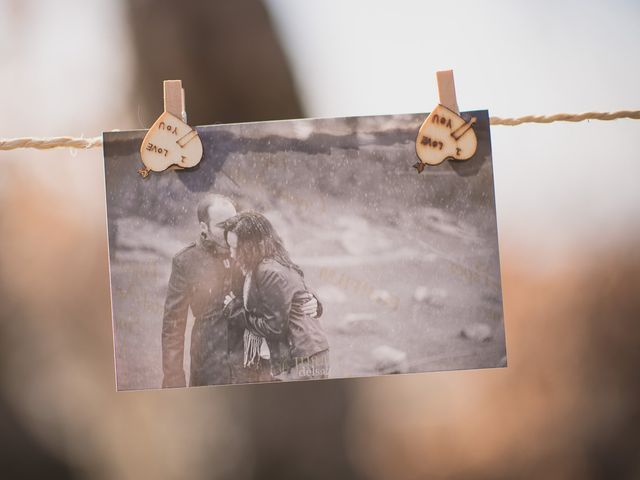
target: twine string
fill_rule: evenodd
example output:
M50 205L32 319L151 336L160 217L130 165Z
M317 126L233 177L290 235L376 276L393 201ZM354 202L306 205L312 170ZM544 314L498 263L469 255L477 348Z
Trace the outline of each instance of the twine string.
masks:
M625 118L630 119L640 120L640 111L636 111L624 110L626 111L608 112L588 112L577 114L573 114L561 113L548 116L543 115L537 116L530 115L517 118L510 118L490 117L490 125L499 125L516 126L525 123L541 123L546 124L560 121L571 122L579 122L587 120L600 120L607 121L621 119Z
M55 148L69 148L84 149L97 148L102 146L102 137L84 138L77 138L65 136L63 137L54 137L38 138L26 137L10 139L0 139L0 150L10 150L26 148L38 149L43 150Z
M534 123L545 124L557 122L580 122L588 120L595 120L608 121L620 119L629 119L640 120L640 111L625 110L613 112L588 112L577 114L560 113L548 116L544 115L535 116L531 115L515 118L490 117L490 125L496 125L515 126L527 123ZM8 139L0 139L0 150L11 150L27 148L44 150L55 148L65 148L88 149L102 147L103 143L101 136L89 138L77 138L66 136L62 137L53 137L39 138L27 137Z

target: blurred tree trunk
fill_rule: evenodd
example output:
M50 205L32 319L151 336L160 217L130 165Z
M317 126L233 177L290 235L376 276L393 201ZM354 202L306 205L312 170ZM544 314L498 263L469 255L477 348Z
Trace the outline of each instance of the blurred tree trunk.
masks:
M193 2L129 0L129 9L132 35L134 42L136 73L135 103L141 104L145 122L150 125L162 111L162 80L167 79L182 79L186 94L186 108L190 125L299 118L302 114L291 74L264 5L258 0L209 1ZM237 408L234 414L250 440L246 457L256 476L274 478L339 478L355 476L346 457L344 425L349 399L347 382L305 382L297 385L245 386L230 390L212 389L210 395L212 403L217 395L226 394L235 396ZM212 434L219 434L212 425Z
M301 116L301 110L290 71L264 5L258 0L209 1L129 0L129 9L136 64L135 101L141 105L145 120L150 125L162 111L162 81L168 79L182 79L186 94L186 108L190 125L197 125L297 118Z

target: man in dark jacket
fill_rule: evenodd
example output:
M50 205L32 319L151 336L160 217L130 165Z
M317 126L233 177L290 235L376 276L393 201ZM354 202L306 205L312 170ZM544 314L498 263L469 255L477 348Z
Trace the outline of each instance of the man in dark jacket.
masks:
M189 307L195 319L191 337L190 386L267 381L271 380L268 362L255 368L244 368L243 363L244 349L243 340L244 328L228 321L223 314L225 296L231 292L241 298L244 278L240 270L229 256L229 251L224 238L224 230L217 225L236 214L235 208L229 199L221 195L209 194L198 204L197 215L201 230L200 237L174 257L166 297L162 330L163 388L187 386L183 364L186 325ZM313 298L303 307L313 316L317 315L318 301Z

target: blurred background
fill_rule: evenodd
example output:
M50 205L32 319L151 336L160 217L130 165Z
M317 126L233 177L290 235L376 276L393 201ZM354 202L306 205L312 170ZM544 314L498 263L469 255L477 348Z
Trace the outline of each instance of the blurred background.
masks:
M101 149L0 152L0 470L5 478L251 478L640 478L640 296L640 188L640 121L493 127L492 139L509 368L283 385L240 386L115 394L109 292L102 156ZM103 131L147 128L162 110L162 79L181 78L184 86L190 125L305 117L427 112L437 103L435 70L453 68L461 110L487 109L495 116L640 109L640 5L634 1L507 2L339 1L252 0L185 2L129 0L58 1L0 0L0 51L2 55L0 136L97 136Z

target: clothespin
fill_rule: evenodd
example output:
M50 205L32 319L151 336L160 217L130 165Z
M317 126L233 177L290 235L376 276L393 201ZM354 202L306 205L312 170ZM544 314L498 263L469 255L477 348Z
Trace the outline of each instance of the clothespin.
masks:
M164 80L163 85L164 111L165 111L179 118L184 122L187 123L185 104L185 92L182 86L181 80Z
M416 151L419 161L414 166L420 174L427 165L438 165L447 159L458 160L467 160L473 156L477 148L477 139L472 126L477 120L473 117L468 123L460 116L452 70L436 72L439 97L439 103L429 115L420 128L416 141Z
M454 79L452 70L446 70L444 71L437 71L436 75L438 87L439 100L439 104L444 106L459 115L459 108L457 102Z
M141 157L144 167L137 171L146 179L151 171L160 172L170 169L182 169L194 167L200 162L203 152L202 144L196 130L187 125L185 107L185 93L180 80L167 80L163 82L164 102L164 111L153 124L145 136L140 149Z

